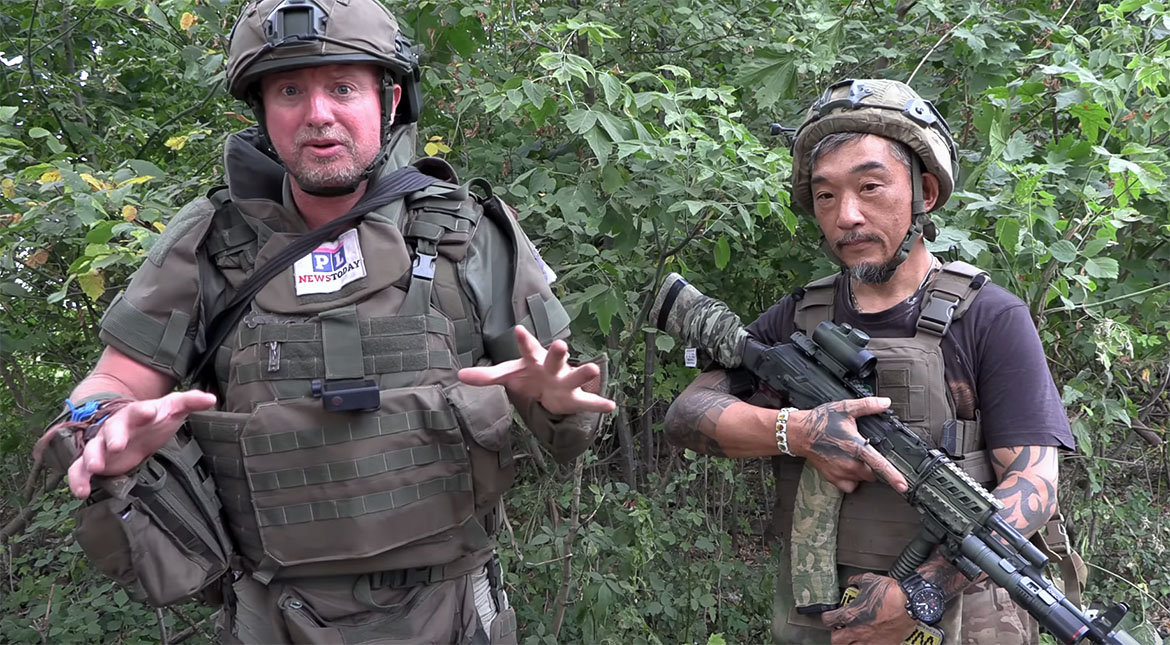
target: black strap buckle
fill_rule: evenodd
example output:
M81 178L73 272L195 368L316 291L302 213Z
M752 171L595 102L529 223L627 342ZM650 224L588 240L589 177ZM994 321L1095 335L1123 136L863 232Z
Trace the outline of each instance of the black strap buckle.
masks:
M955 309L959 303L959 299L949 297L940 293L936 292L928 295L922 306L917 328L942 336L946 334L953 319Z

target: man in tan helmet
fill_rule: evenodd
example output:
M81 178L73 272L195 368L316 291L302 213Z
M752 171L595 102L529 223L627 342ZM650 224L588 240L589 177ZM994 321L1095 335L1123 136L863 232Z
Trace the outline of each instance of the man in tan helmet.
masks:
M1026 305L986 279L988 274L962 262L943 263L927 250L924 239L934 240L935 228L928 213L944 204L954 189L959 160L948 127L935 108L903 83L884 80L848 80L830 86L811 108L793 143L793 200L817 221L824 250L842 269L783 298L747 328L764 343L788 342L793 331L810 332L823 320L849 324L871 335L870 350L877 356L876 397L824 404L810 411L784 407L738 371L707 370L671 406L665 423L672 441L706 454L736 457L773 456L779 488L772 529L786 548L776 579L773 636L779 643L938 643L944 635L947 643L1033 643L1038 641L1036 622L1013 606L1006 591L982 581L971 583L936 553L912 575L897 581L886 572L918 532L921 518L899 495L907 481L857 433L855 418L892 408L899 418L945 452L1004 503L1003 516L1022 533L1030 536L1049 523L1056 510L1058 451L1073 447L1069 426Z
M78 516L78 540L100 569L155 606L198 597L224 601L219 637L228 643L515 642L515 612L509 607L493 545L504 492L512 483L511 405L560 462L583 453L613 402L603 397L604 361L570 365L567 360L568 315L548 287L553 275L487 184L459 185L449 165L434 159L412 162L420 106L418 64L392 15L376 0L262 0L246 6L233 29L228 67L229 91L252 106L258 125L230 136L224 148L227 185L188 205L176 215L125 292L112 303L100 326L106 350L91 374L74 390L61 422L47 433L37 449L67 474L73 494L88 501ZM172 391L184 381L200 388Z

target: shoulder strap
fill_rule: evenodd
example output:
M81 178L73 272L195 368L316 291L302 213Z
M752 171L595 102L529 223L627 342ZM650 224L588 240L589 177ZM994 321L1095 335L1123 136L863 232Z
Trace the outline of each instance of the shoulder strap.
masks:
M217 314L207 327L207 346L187 374L187 379L207 381L203 373L223 342L245 313L256 294L273 278L321 243L334 238L345 229L361 220L366 214L402 198L407 194L426 187L437 181L432 177L421 173L413 167L408 166L388 174L370 188L349 212L325 226L302 236L279 252L270 260L255 270L225 309Z
M961 317L969 307L979 290L988 280L987 272L962 261L945 263L928 288L923 300L917 324L918 333L928 333L940 338L946 334L951 323Z
M811 333L822 321L832 320L838 274L833 274L814 281L803 287L795 307L794 321L797 329L807 334Z

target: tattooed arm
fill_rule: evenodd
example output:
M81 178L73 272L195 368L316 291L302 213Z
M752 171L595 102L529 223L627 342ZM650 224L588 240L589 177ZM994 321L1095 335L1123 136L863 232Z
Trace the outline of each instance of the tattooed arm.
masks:
M992 494L1005 505L1001 515L1025 537L1030 536L1048 521L1057 509L1058 448L1046 446L1024 446L991 450L991 458L999 483ZM832 636L832 643L871 642L901 642L912 632L914 624L905 609L906 597L894 579L869 573L852 577L848 582L860 588L859 598L848 607L821 614L826 625L843 628L835 630ZM918 569L925 579L937 585L945 593L948 603L972 583L937 552Z
M1005 506L1000 515L1025 537L1029 537L1043 526L1057 511L1058 466L1058 448L1051 446L1021 446L991 450L991 460L999 483L991 493ZM972 584L937 552L919 570L925 578L939 586L945 592L948 602Z
M702 373L682 392L669 408L665 420L666 435L675 444L702 454L725 457L771 456L779 453L774 438L774 430L769 434L769 423L774 427L776 412L766 408L750 405L731 394L729 374L723 370L713 370Z
M716 370L702 373L675 401L667 412L665 424L669 439L676 444L707 455L734 457L770 456L779 454L776 438L777 410L745 403L731 394L729 374L725 371ZM789 446L794 455L804 457L830 481L846 492L852 492L860 481L873 481L876 474L900 490L905 490L906 482L893 466L860 436L856 428L855 417L879 413L889 406L889 398L871 397L824 404L812 410L792 412L787 426Z

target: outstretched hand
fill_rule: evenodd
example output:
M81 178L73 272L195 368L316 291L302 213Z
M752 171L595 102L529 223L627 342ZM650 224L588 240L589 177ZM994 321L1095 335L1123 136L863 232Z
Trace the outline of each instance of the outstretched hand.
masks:
M521 354L520 358L489 366L465 368L459 371L459 379L466 384L479 386L502 385L510 394L539 401L545 409L554 414L570 414L578 412L609 412L615 408L615 402L597 393L586 391L583 387L599 378L600 368L597 364L587 363L574 367L567 365L568 347L563 340L554 341L547 350L522 326L515 326L515 333Z
M83 499L89 496L92 489L91 480L93 476L119 476L130 471L156 452L172 437L191 412L209 409L215 405L216 397L212 394L195 390L181 392L174 392L160 398L134 402L115 412L101 424L97 432L85 445L84 450L68 469L68 483L74 495Z

